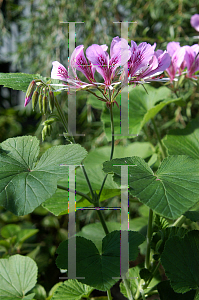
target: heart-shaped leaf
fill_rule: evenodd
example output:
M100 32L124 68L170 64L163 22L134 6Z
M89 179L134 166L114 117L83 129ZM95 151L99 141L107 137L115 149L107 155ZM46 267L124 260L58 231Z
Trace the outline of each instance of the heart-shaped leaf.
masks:
M77 277L85 277L85 279L77 279L81 282L92 286L97 289L106 291L108 289L118 280L112 277L120 277L120 231L113 231L103 238L102 243L102 251L101 255L93 242L85 238L81 237L76 237L76 273ZM137 232L133 232L129 231L129 260L135 260L139 252L138 247L145 239L143 235L142 235ZM57 266L62 269L68 269L68 240L60 244L57 250L58 256L56 262Z
M29 295L25 296L25 294L29 291L35 286L37 278L37 266L35 262L31 258L23 256L16 254L18 255L14 255L7 259L0 259L0 283L1 281L0 290L0 300L8 300L29 299L33 299L34 294Z
M39 142L36 137L28 136L22 136L24 137L11 138L0 144L0 204L12 212L17 215L24 215L31 212L43 202L54 194L57 188L57 180L62 177L67 175L68 171L68 167L61 167L60 164L75 165L79 165L86 155L86 150L79 145L54 146L46 151L41 157L38 163L36 164L39 151Z
M134 157L121 159L115 159L104 163L104 171L108 173L113 172L114 174L114 181L120 185L121 179L121 167L116 165L133 165L128 167L129 180L128 181L130 189L129 190L132 195L137 197L142 202L159 214L168 218L175 219L179 217L196 203L199 201L199 160L183 155L178 156L170 156L163 160L155 175L147 163L142 159L138 157Z
M184 293L189 291L192 289L199 289L199 271L198 273L199 267L199 232L196 230L188 232L183 238L176 236L171 238L166 242L164 250L161 256L161 261L165 270L166 274L170 280L171 285L175 292L180 293Z

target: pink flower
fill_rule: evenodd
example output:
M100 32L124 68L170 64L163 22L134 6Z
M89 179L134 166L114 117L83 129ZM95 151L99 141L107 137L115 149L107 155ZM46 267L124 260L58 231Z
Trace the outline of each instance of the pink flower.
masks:
M185 56L184 58L186 63L187 69L187 77L192 78L190 77L194 77L194 73L199 70L199 45L195 44L197 45L189 46L185 46Z
M173 81L178 71L180 75L181 74L185 67L185 63L184 59L185 53L185 47L180 47L180 43L178 42L169 42L167 46L167 51L171 57L171 63L170 65L166 70L169 76L171 81Z
M94 44L87 48L86 53L86 55L89 60L96 69L96 70L103 78L106 86L110 86L115 76L116 70L119 67L125 65L125 64L128 60L130 56L130 53L127 41L124 39L117 37L115 37L112 41L110 49L110 57L109 59L109 54L105 51L107 50L104 46L100 46L96 44Z
M142 79L150 79L151 76L159 75L160 74L169 66L171 61L169 56L167 52L164 52L160 50L154 51L156 45L155 43L152 47L151 45L144 42L138 45L133 41L131 41L131 56L128 62L128 77L131 83L132 82L137 82L141 80Z
M190 22L192 27L197 31L199 32L199 14L194 14L191 18Z
M77 78L78 77L74 78L73 76L69 75L67 70L66 69L62 64L57 61L53 61L55 62L52 62L53 67L51 73L51 78L54 79L58 79L62 81L64 81L68 83L68 85L60 85L65 89L75 89L75 90L89 86L90 85L86 83Z

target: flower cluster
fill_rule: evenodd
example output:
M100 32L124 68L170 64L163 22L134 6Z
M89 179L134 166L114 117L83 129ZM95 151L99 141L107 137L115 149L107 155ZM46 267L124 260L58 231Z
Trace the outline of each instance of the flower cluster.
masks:
M187 78L197 78L197 76L193 74L199 70L199 45L197 44L192 45L194 46L185 46L181 47L179 42L169 42L167 46L167 51L171 57L171 63L169 67L166 70L169 76L171 81L173 81L174 80L176 76L179 76L185 73ZM186 67L186 72L185 70Z
M61 80L68 83L63 88L71 89L75 89L75 90L87 88L87 89L102 86L104 86L105 90L109 89L111 90L116 86L120 85L123 86L128 83L132 84L145 82L145 80L154 80L156 76L160 74L169 67L171 62L170 55L165 51L159 50L155 51L156 44L152 45L145 42L138 45L133 41L131 41L131 47L129 46L127 41L123 38L115 37L112 41L110 49L110 56L107 51L108 47L105 45L100 45L94 44L86 49L86 58L84 54L84 46L82 45L75 48L70 60L70 65L73 75L69 74L65 67L57 61L52 62L53 66L51 74L51 78ZM77 75L76 70L84 74L84 75L90 83L87 83L79 79ZM95 72L99 73L105 82L100 83L95 80Z

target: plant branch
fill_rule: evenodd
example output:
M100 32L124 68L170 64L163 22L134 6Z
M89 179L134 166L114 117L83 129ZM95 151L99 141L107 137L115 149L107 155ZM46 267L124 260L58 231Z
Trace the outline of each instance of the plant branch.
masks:
M87 195L81 192L76 190L71 189L69 190L73 193L75 193L85 198L91 203L92 203L92 199ZM68 191L68 188L60 185L57 185L57 188L60 189L67 191Z
M101 210L97 210L97 213L99 218L104 230L106 235L109 234L109 231L103 216L101 212Z
M186 219L187 218L183 215L182 215L170 226L175 227L179 227L183 224Z

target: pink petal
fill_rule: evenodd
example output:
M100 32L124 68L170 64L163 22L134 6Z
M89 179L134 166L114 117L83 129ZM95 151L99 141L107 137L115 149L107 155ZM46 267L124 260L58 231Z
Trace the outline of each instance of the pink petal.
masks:
M167 44L167 51L170 55L172 57L176 51L176 50L180 49L180 43L178 42L171 42Z
M172 42L168 44L172 45L170 44L173 43L173 49L177 49L176 50L173 54L171 59L171 63L169 67L166 70L172 82L174 78L178 70L181 75L182 70L185 68L185 63L184 59L185 55L185 47L178 47L178 44L180 43ZM172 50L168 47L167 45L167 49ZM170 51L169 55L171 53Z
M142 68L146 69L148 65L154 54L154 46L152 46L149 44L148 44L145 42L141 43L138 47L134 41L131 41L131 56L128 62L129 69L129 73L131 76L135 76L138 71L139 73Z
M71 59L70 64L74 71L75 67L77 70L82 72L90 82L93 82L94 80L94 69L90 63L89 65L85 57L83 50L84 46L83 45L79 45L81 46L76 47L71 56Z
M170 55L166 52L164 52L160 55L155 53L155 55L158 61L158 65L157 68L153 69L152 71L147 74L147 76L151 76L157 74L157 73L159 74L166 70L170 65L171 64L171 60Z
M187 46L186 47L185 60L187 65L188 75L188 77L192 77L195 72L199 70L199 57L196 53L192 48L193 47Z
M51 78L54 79L58 79L64 81L66 81L67 82L69 77L68 74L68 73L65 67L57 61L53 61L55 62L52 62L53 67L51 73Z
M108 69L109 63L109 58L108 53L103 50L104 46L102 47L96 44L94 44L89 47L88 47L86 51L86 55L89 61L93 64L96 69L101 75L104 79L106 83L110 81L109 68Z
M191 18L190 22L192 27L197 31L199 32L199 14L194 14Z

